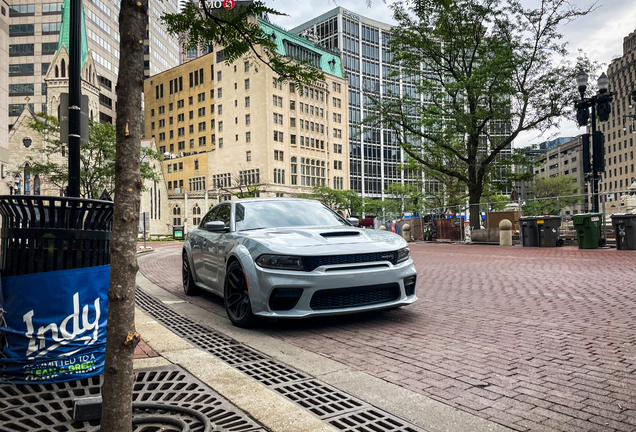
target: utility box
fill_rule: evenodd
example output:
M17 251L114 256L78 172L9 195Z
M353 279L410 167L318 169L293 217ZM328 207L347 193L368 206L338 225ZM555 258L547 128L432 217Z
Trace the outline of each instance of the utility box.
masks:
M601 236L600 232L602 213L585 213L583 214L578 214L573 216L573 224L577 233L577 240L579 249L594 249L598 248Z
M612 224L615 230L617 250L636 250L636 214L624 214L616 214L612 215Z
M174 240L184 240L184 226L179 226L175 225L174 227L173 225L173 236Z

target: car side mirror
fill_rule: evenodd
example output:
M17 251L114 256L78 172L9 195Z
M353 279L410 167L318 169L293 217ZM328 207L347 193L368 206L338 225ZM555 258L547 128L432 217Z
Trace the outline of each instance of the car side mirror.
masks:
M349 223L355 227L358 227L359 225L359 220L358 218L350 217L346 219Z
M207 222L205 227L208 232L224 232L226 231L226 227L224 222L220 221L210 221L212 222Z

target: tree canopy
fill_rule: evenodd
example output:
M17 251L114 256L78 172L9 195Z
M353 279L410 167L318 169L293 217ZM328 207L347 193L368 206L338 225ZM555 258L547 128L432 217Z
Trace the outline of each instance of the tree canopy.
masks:
M99 199L105 191L111 197L115 187L115 170L116 148L115 126L111 124L102 124L91 121L89 123L89 135L88 144L80 147L80 196L84 198ZM24 169L33 175L43 176L46 180L62 190L66 188L68 181L68 158L64 156L66 144L61 143L59 136L59 122L57 118L44 113L40 113L29 122L29 127L40 135L44 143L43 149L38 150L42 157L29 156L27 160L28 166ZM158 162L159 154L150 148L142 147L140 168L142 179L146 180L161 181L153 166L153 161Z
M546 214L553 215L558 215L561 209L578 204L584 200L584 196L578 195L580 191L577 185L575 176L558 176L557 177L539 178L535 179L530 187L530 192L534 195L535 200L529 201L523 206L523 210L530 215L537 214L542 215Z
M410 0L396 3L392 6L397 24L389 41L391 80L402 80L403 94L397 92L397 86L386 85L381 99L379 94L367 93L374 104L375 113L367 117L365 123L399 131L397 138L405 153L430 172L456 179L468 192L473 228L478 228L480 198L502 151L509 149L521 132L533 130L544 131L556 125L568 113L578 97L574 83L577 67L566 60L569 54L558 27L590 12L565 1L542 0L536 9L526 8L517 0ZM579 63L588 61L582 57Z

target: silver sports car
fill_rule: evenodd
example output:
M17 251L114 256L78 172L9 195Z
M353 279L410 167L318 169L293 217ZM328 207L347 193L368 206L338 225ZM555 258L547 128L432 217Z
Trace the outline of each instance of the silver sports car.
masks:
M416 272L406 241L400 236L389 232L356 228L357 219L346 219L316 200L273 198L269 199L245 199L223 202L213 207L202 220L199 226L189 231L184 244L182 269L184 290L187 295L194 295L200 289L223 296L227 314L233 324L242 327L253 326L257 318L301 318L311 316L339 314L397 307L416 302Z

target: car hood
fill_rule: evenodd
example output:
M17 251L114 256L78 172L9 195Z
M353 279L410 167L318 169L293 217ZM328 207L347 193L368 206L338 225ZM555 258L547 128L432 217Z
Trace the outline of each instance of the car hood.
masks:
M407 242L400 236L390 232L350 227L335 228L331 227L312 227L308 228L280 228L241 232L250 239L275 252L294 253L298 254L347 253L375 252L380 251L395 250L407 246Z

